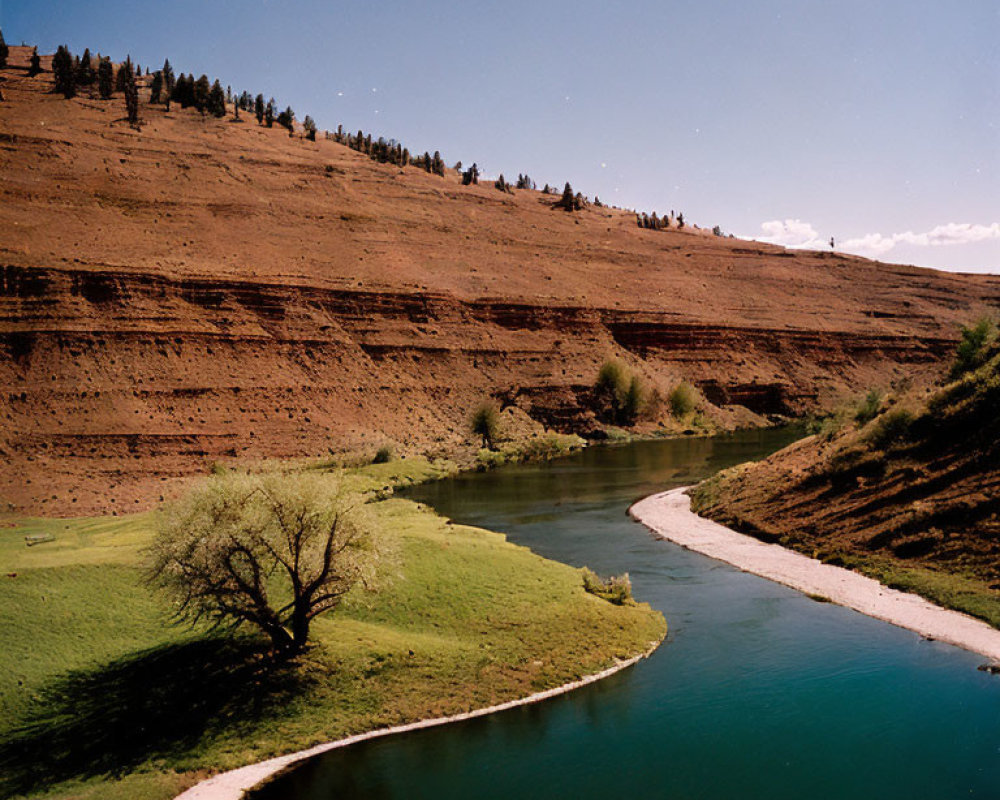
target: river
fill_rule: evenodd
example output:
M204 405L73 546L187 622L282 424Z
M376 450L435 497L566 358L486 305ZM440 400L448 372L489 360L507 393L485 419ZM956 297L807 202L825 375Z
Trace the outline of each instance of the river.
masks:
M596 685L547 702L472 721L364 743L316 758L275 781L259 800L348 800L394 798L728 798L780 800L1000 797L1000 679L975 670L982 658L830 604L818 603L797 592L654 538L624 513L632 501L659 490L696 481L725 466L761 456L789 442L796 431L771 429L706 439L694 438L595 448L548 464L515 466L417 487L406 493L460 522L500 531L546 557L608 573L630 572L636 597L663 611L670 629L667 641L647 660Z

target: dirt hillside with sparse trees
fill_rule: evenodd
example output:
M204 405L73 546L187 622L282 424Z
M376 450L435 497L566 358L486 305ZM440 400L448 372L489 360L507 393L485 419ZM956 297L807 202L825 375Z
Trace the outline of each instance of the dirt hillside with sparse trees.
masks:
M997 306L1000 279L889 265L831 252L798 252L722 236L664 213L656 218L607 206L578 192L538 191L527 175L510 182L481 178L477 167L453 168L440 153L413 155L390 142L304 127L246 92L222 103L215 84L179 74L185 98L151 104L158 73L131 76L94 58L92 80L59 93L48 55L31 70L31 48L10 47L9 63L0 73L0 459L0 497L18 509L55 516L146 507L219 460L320 457L390 445L398 452L447 452L475 446L468 415L484 398L493 398L522 430L546 428L599 436L603 424L593 388L601 364L614 357L640 378L648 398L665 397L682 381L698 389L700 419L726 428L825 407L871 386L939 377L962 324ZM672 417L669 403L650 402L636 425L643 431L691 426ZM128 80L135 83L138 111L128 108Z

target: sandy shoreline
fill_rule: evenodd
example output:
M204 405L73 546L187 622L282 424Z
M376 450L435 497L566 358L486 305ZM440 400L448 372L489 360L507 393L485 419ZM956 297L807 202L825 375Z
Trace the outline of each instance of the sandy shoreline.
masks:
M699 516L690 510L690 498L685 494L687 486L654 495L635 503L628 513L660 537L695 551L807 593L818 595L862 613L916 632L923 636L948 643L985 656L1000 663L1000 631L981 621L961 613L937 606L918 596L889 588L872 579L847 569L823 563L778 545L765 543Z
M578 689L608 677L629 667L652 654L663 640L651 644L646 652L626 660L621 661L602 671L563 685L516 700L451 716L424 720L388 728L377 729L323 744L215 775L199 783L177 796L174 800L240 800L245 792L293 764L329 751L368 740L475 718L546 700Z

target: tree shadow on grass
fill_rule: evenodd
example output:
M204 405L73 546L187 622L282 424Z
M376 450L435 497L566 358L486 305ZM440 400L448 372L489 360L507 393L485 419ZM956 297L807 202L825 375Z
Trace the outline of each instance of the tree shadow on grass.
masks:
M279 715L306 686L307 680L295 666L264 657L261 643L250 639L228 639L212 637L149 649L91 670L70 672L44 688L25 721L0 740L0 796L24 793L66 780L109 774L117 776L152 758L182 755L220 731L238 731L265 716Z

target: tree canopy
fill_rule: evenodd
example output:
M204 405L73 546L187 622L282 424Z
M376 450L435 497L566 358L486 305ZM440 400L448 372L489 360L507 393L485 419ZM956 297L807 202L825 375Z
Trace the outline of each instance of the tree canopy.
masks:
M251 624L267 635L278 652L295 653L307 645L310 622L318 615L335 608L356 584L375 589L377 563L387 553L386 540L369 514L363 496L344 491L339 474L258 475L229 473L214 477L180 501L167 506L158 518L157 534L150 551L152 578L178 601L178 615L194 621L205 618L218 626Z

